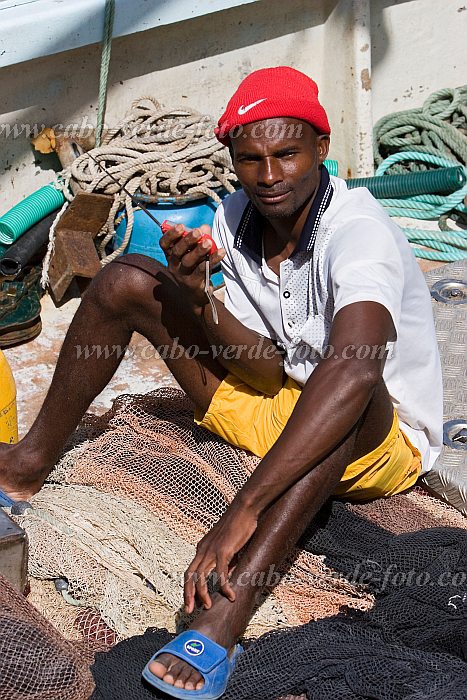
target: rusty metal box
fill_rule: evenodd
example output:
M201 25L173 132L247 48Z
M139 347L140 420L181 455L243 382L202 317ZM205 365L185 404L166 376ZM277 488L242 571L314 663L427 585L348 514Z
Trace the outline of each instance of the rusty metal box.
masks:
M20 527L0 508L0 574L8 580L19 592L23 593L25 589L27 581L27 555L28 549L27 536L24 530Z

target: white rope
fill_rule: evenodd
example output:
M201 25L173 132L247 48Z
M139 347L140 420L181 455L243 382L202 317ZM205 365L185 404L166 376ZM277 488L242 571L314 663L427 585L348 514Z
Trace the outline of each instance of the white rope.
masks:
M73 195L70 188L71 172L68 170L63 170L51 184L55 189L62 191L66 200L55 218L49 231L49 238L47 250L43 263L40 284L45 290L49 283L49 270L50 264L55 248L55 230L59 221L73 199Z
M136 193L149 203L182 196L192 198L209 197L219 204L221 200L216 190L222 188L233 193L236 179L227 149L218 142L214 135L215 123L211 118L189 108L165 109L152 97L143 97L133 103L129 111L118 125L104 135L101 146L92 150L91 155L117 180L118 184L86 153L77 158L71 165L71 176L84 191L114 195L114 202L105 225L101 231L102 239L99 250L103 266L122 253L130 240L134 222L134 206L131 198L121 190L123 186L132 195ZM118 214L123 210L127 218L127 226L123 242L112 254L105 256L106 245L115 236L115 226L122 220Z
M70 204L67 200L65 202L55 218L49 231L49 238L47 250L43 263L41 277L41 285L43 289L46 289L49 284L49 272L50 264L55 248L55 229L61 217Z

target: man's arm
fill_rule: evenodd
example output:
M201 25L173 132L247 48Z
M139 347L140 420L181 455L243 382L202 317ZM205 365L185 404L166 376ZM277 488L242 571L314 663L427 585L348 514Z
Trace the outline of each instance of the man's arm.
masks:
M204 290L206 257L210 245L197 244L203 234L210 234L210 227L204 225L183 237L184 227L179 225L162 236L160 243L167 257L169 269L186 293L187 302L202 325L210 344L216 348L218 353L216 359L228 370L257 390L268 395L275 395L283 385L283 367L282 354L271 340L244 326L219 300L215 299L218 315L218 324L214 323L210 306ZM225 255L225 251L221 249L210 260L211 265L217 264Z
M377 302L358 302L341 308L333 321L329 341L332 351L326 359L321 360L307 382L292 414L280 437L258 466L246 484L239 492L224 515L198 546L197 555L188 569L184 596L187 610L193 610L195 591L206 606L211 605L204 579L214 569L221 579L223 592L233 601L234 594L228 583L229 565L235 555L252 536L259 518L270 505L302 477L320 463L347 435L361 417L382 377L386 343L395 339L396 334L390 312ZM321 482L315 481L316 501L320 498ZM336 485L341 477L341 473L336 475Z
M336 316L332 325L329 342L333 350L330 356L320 361L303 389L301 396L280 438L262 461L238 496L243 507L250 509L258 516L275 500L294 483L329 454L349 432L361 417L376 387L382 379L386 344L396 336L390 313L383 305L373 302L358 302L344 307Z
M266 395L274 396L282 387L284 379L283 360L283 353L271 340L252 330L247 328L230 312L226 309L223 303L215 299L218 316L218 324L214 324L210 307L205 306L194 310L211 345L218 347L223 346L225 351L217 356L218 361L230 372L258 391Z

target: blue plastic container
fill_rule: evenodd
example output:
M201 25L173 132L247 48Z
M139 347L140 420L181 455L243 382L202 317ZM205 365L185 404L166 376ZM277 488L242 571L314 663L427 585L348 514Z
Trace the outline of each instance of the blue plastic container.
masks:
M203 224L212 226L217 206L211 199L203 198L189 201L183 204L177 204L175 199L146 205L147 207L156 218L162 222L166 220L176 223L181 223L187 228L196 228ZM134 211L134 224L130 241L124 252L129 253L139 253L153 258L165 265L166 261L165 256L159 244L162 233L159 227L141 209ZM118 248L123 241L127 222L125 218L117 227L114 239L114 249ZM218 272L210 277L215 288L223 283L222 273ZM223 200L229 193L219 193Z

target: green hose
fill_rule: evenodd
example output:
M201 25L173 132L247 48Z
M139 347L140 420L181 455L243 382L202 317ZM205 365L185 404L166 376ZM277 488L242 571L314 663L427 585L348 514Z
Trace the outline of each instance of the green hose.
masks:
M330 175L338 177L338 160L326 159L323 164L325 165Z
M390 216L408 217L429 220L434 220L451 211L456 210L462 213L467 213L467 208L463 203L464 198L467 194L467 185L465 184L459 189L450 195L444 196L432 194L418 195L402 199L384 198L379 201L386 209ZM452 160L418 152L405 151L391 155L378 168L375 174L377 176L383 175L392 164L403 160L420 161L445 168L453 165Z
M53 212L63 206L65 199L63 192L52 184L50 184L41 188L20 202L0 218L0 244L9 245L13 244L17 239L34 225Z
M404 197L415 195L442 193L446 194L456 192L467 182L467 175L463 166L440 168L433 170L410 173L403 175L394 175L363 178L354 178L346 181L347 188L366 187L377 199L388 198Z

